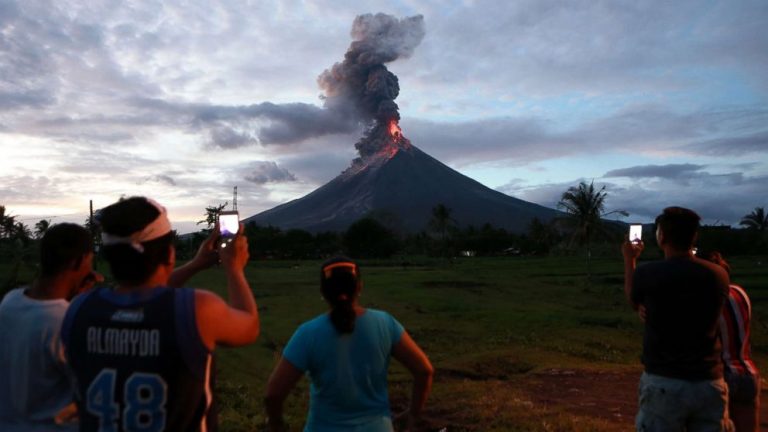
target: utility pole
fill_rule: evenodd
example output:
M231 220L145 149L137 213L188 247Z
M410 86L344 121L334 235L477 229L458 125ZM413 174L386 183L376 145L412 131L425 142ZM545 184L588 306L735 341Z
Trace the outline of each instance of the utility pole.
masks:
M237 186L234 186L233 201L233 205L232 209L233 211L237 211L238 210L237 205Z

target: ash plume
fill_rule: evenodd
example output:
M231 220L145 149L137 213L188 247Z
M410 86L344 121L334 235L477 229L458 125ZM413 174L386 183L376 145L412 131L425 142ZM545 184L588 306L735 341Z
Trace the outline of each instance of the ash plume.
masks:
M425 35L423 16L418 15L401 19L383 13L358 15L353 22L351 33L353 41L347 51L343 62L335 64L318 76L318 84L324 90L325 108L343 115L353 115L368 127L366 134L355 146L363 158L374 154L382 147L387 126L392 121L397 122L400 118L397 105L394 101L399 93L398 78L383 65L399 58L408 58Z

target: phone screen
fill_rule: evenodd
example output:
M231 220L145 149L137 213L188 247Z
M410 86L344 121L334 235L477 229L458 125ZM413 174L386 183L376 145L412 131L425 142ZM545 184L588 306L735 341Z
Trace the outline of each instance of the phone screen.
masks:
M238 233L239 227L239 214L236 212L224 212L219 215L219 226L220 234L225 237L231 237Z
M642 239L642 225L638 224L632 224L634 225L630 225L629 236L629 240L634 243L638 243L643 240Z

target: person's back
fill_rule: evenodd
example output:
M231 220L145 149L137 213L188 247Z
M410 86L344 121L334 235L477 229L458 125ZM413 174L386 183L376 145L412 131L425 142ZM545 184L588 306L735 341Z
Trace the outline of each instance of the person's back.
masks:
M321 266L321 293L331 308L329 312L304 323L296 331L288 342L267 384L265 399L269 430L282 432L287 428L283 416L283 404L291 390L306 372L311 378L309 415L304 428L304 432L393 432L393 415L390 411L387 388L387 373L390 357L394 357L414 375L411 402L407 411L394 416L394 423L406 423L408 428L415 428L431 387L433 368L427 357L401 325L389 313L365 308L358 303L362 282L358 265L345 257L334 257Z
M649 263L638 267L635 273L633 299L636 303L645 305L646 319L643 346L643 361L647 372L663 376L690 380L722 378L722 365L720 361L720 347L717 335L717 325L724 298L723 286L727 286L725 275L717 266L700 259L682 257Z
M350 427L366 425L372 429L380 420L391 416L387 389L387 374L392 348L400 339L404 329L391 315L382 311L368 309L356 318L354 330L349 334L339 334L333 325L328 314L324 314L302 325L283 351L284 358L300 369L308 371L311 381L309 414L306 428L313 431L334 430L334 427L345 426Z
M73 389L67 376L64 357L58 332L69 302L65 299L38 300L27 297L24 293L26 287L13 290L6 294L0 306L0 381L0 430L7 432L20 431L76 430L76 425L62 426L54 424L55 416L73 400Z
M259 326L257 307L244 273L248 257L246 240L240 231L225 248L216 249L217 230L202 245L194 259L176 270L171 226L165 208L143 197L134 197L117 202L101 211L103 251L117 285L113 288L102 288L75 299L67 312L62 329L62 341L79 390L78 410L81 420L81 431L208 431L216 429L215 413L211 412L213 393L212 352L217 345L239 346L250 343L258 336ZM189 277L220 259L226 275L229 304L209 291L180 288Z
M103 287L76 299L71 306L70 318L61 332L66 342L71 368L76 371L81 395L86 409L81 411L82 430L102 430L104 426L122 421L122 430L210 430L215 427L209 415L211 403L211 353L205 347L197 333L194 309L194 290L179 288L161 288L134 294L118 294ZM115 399L124 401L122 413L113 407Z
M721 267L697 258L693 249L698 233L700 217L691 210L679 207L667 207L656 219L656 240L664 255L665 260L637 266L637 260L644 248L643 242L631 242L627 238L622 246L625 274L625 294L633 309L638 310L645 323L642 359L646 369L640 377L638 408L635 424L638 431L733 431L733 425L727 410L728 390L723 377L723 370L720 358L721 350L717 332L719 315L728 292L729 277Z

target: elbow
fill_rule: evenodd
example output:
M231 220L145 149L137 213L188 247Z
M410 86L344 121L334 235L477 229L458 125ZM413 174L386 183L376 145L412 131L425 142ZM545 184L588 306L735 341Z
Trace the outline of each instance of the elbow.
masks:
M257 315L252 321L248 329L248 343L252 343L255 342L260 334L260 323L259 319Z
M430 379L434 376L435 371L433 365L427 360L424 364L413 372L414 376L419 378Z

